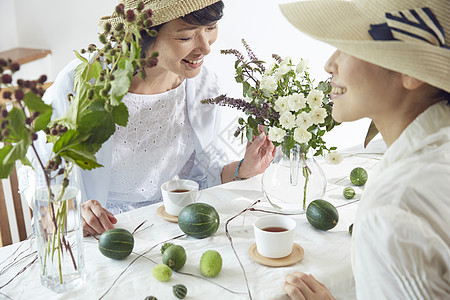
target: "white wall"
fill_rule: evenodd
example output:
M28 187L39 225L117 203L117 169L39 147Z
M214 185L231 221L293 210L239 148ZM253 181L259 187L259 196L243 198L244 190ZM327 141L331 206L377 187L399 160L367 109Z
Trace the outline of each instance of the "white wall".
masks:
M113 0L0 0L0 28L4 28L0 42L0 51L19 46L50 49L54 53L45 61L23 66L23 77L46 73L52 81L59 71L74 57L73 50L78 50L92 43L97 43L97 33L100 31L97 24L99 18L112 12L118 2ZM261 60L269 60L273 52L283 57L290 56L295 59L304 58L310 60L311 75L319 81L329 77L323 70L323 64L334 50L329 46L305 36L288 23L281 14L277 4L293 0L225 0L225 15L220 24L220 33L218 41L214 45L207 63L219 75L224 92L235 97L241 96L241 86L234 82L234 57L218 54L221 49L235 48L245 52L240 41L244 37ZM338 126L326 137L329 145L335 145L341 148L362 143L368 124L368 119ZM241 144L231 136L235 128L227 125L235 126L235 113L228 113L223 120L224 130L223 139L237 147ZM230 157L241 155L239 151Z

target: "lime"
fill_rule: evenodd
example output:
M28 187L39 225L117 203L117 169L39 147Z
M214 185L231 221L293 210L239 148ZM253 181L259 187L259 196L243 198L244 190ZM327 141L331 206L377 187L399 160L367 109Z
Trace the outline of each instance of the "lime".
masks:
M364 185L366 182L368 178L368 174L366 170L364 168L360 167L357 167L353 169L350 174L350 180L354 185L359 186Z
M213 250L209 250L205 252L202 255L200 262L200 270L203 275L207 277L214 277L221 271L222 265L222 260L221 256L218 251Z
M172 269L168 266L164 264L158 264L153 268L152 273L153 277L158 280L162 282L167 282L170 278L172 275Z
M343 196L347 199L353 199L355 195L355 190L351 187L347 187L345 188L344 188L343 192Z
M162 257L163 261L163 263L167 265L173 270L178 270L182 268L185 264L186 262L186 254L185 250L182 246L178 245L172 245L166 249L165 250Z

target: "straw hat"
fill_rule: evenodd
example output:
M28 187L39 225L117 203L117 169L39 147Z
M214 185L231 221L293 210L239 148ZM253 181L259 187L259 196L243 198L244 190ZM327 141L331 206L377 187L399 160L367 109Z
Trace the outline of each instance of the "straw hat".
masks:
M333 0L319 0L281 4L280 8L285 17L298 29L314 38L334 46L338 49L362 60L411 76L450 93L450 0L355 0L351 1Z
M144 10L152 9L153 13L152 17L153 27L184 16L190 13L204 8L221 0L143 0L145 5ZM115 13L110 16L102 17L99 22L99 25L102 29L105 23L110 23L113 27L119 23L123 23L124 19ZM119 0L119 4L123 3L126 11L131 9L137 12L136 7L139 0Z

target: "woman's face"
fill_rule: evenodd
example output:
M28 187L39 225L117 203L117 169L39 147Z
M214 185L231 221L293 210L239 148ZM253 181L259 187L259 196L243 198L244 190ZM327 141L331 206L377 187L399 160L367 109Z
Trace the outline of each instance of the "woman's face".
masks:
M159 52L157 67L152 68L152 72L157 72L161 74L168 73L172 73L185 78L192 78L196 76L200 73L204 57L210 53L210 46L216 41L218 33L217 23L210 24L206 26L194 25L185 22L181 19L175 19L162 26L155 41L149 48L148 53L155 51Z
M385 69L381 67L358 59L350 55L344 53L338 50L330 57L325 66L325 70L332 75L332 90L330 97L334 103L332 115L337 122L354 121L366 117L373 119L379 116L387 116L395 110L396 98L401 91L401 74Z

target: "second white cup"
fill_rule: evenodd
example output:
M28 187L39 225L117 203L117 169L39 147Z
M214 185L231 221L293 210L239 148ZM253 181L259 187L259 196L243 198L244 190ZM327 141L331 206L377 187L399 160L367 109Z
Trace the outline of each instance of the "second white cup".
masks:
M272 258L281 258L290 255L293 249L296 226L296 222L292 219L288 217L279 215L272 215L258 218L254 224L254 231L256 243L256 247L259 254L265 257Z
M190 204L195 202L197 198L197 194L199 187L198 183L194 181L185 179L178 179L166 182L162 184L161 189L164 206L167 213L174 216L178 216L182 209L186 206Z

